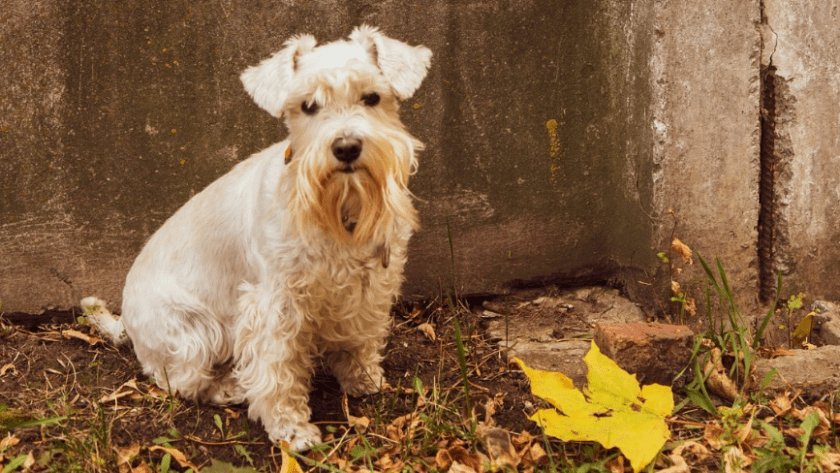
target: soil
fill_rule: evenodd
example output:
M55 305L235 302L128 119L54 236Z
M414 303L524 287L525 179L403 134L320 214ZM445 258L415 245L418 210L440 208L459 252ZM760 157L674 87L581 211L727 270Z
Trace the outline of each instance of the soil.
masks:
M142 373L130 346L116 348L93 337L92 344L81 338L67 337L68 329L89 335L89 326L74 324L49 324L26 328L5 321L0 327L0 417L0 431L12 415L44 419L67 415L68 419L51 426L20 427L11 430L20 441L13 453L32 451L35 458L64 455L55 451L55 443L46 437L59 436L69 449L83 437L101 435L113 451L96 453L104 458L103 462L114 461L114 451L136 444L143 446L169 445L186 453L191 461L202 468L217 460L245 466L249 463L260 471L274 469L280 464L280 451L271 445L261 425L247 420L247 407L242 405L225 407L170 398L156 389ZM413 388L415 378L451 397L463 396L462 378L453 330L454 320L445 304L433 302L423 305L399 306L394 309L395 324L387 346L383 365L390 388L379 394L357 399L349 398L349 414L375 419L386 414L392 419L413 410L418 400ZM470 389L473 405L481 404L481 399L499 396L504 401L493 416L494 423L512 433L527 431L537 435L539 429L525 417L540 402L530 394L527 381L520 370L509 368L500 347L484 336L485 321L480 315L480 308L463 308L456 312L468 360ZM335 426L348 424L342 406L343 397L337 382L320 368L313 378L310 400L312 419L328 438ZM166 451L144 448L135 463L142 461L158 465ZM434 324L436 337L434 341L417 327L425 323ZM115 400L102 399L116 393L125 394ZM79 314L67 313L64 320Z

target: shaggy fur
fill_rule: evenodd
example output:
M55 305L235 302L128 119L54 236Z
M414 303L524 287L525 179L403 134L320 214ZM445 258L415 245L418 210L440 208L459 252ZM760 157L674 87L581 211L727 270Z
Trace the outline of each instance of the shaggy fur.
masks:
M117 320L96 297L83 299L82 308L92 308L90 320L116 343L131 340L145 373L161 386L187 398L199 398L222 404L248 401L250 418L261 420L273 442L288 441L292 449L302 450L320 442L320 430L309 422L308 392L314 357L323 356L346 393L356 396L376 392L382 383L381 354L390 326L389 312L401 285L408 241L418 223L407 186L422 144L406 132L398 116L398 102L411 96L425 77L432 53L423 46L413 47L387 37L374 28L361 25L348 38L321 46L308 34L290 39L279 53L242 73L242 82L257 104L276 116L285 118L290 138L243 161L184 205L148 241L128 274L123 294L122 317Z

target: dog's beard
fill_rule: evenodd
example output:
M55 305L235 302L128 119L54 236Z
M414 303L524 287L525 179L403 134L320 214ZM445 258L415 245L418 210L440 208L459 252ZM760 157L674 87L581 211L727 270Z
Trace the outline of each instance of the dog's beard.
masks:
M368 241L373 237L377 224L381 221L384 209L383 190L366 169L360 169L351 173L335 172L328 176L322 186L319 202L312 210L313 215L317 221L319 226L340 239L344 240L353 239L361 241Z
M298 230L301 235L308 235L316 227L340 242L358 244L368 242L383 244L387 235L392 233L394 224L399 221L415 230L419 226L416 212L411 202L411 194L407 189L408 179L415 165L413 151L422 147L418 141L409 135L400 134L399 139L394 136L378 139L366 138L364 154L353 166L352 173L340 167L325 168L317 165L319 156L325 156L328 150L306 149L303 153L294 155L290 164L290 175L297 175L291 190L290 209L296 217Z

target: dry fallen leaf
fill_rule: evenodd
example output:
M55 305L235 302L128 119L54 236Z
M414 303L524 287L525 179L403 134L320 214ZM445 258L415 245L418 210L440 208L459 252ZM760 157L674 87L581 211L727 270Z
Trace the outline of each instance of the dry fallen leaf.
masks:
M676 281L671 280L671 290L673 294L678 295L680 294L681 289L681 285Z
M6 373L10 371L12 372L12 375L17 375L18 373L13 363L9 363L0 368L0 376L5 376Z
M0 451L12 446L16 445L21 441L10 433L0 441Z
M822 467L824 472L835 472L840 471L840 453L825 452L821 454L816 456L820 466Z
M128 397L135 400L142 399L142 395L136 383L136 379L131 379L112 392L111 394L102 396L99 400L99 403L102 404L114 402L120 399Z
M368 428L370 424L370 419L365 416L361 417L357 417L350 414L348 404L348 398L346 394L342 397L342 408L345 415L347 419L349 424L354 427L360 433L364 434Z
M161 451L170 454L173 459L177 462L183 467L191 468L196 471L200 471L198 467L187 459L185 454L179 450L162 446L157 445L149 447L149 451Z
M68 329L61 332L62 336L66 338L76 338L85 341L91 345L95 345L97 343L102 343L102 339L99 337L86 334L72 329Z
M421 331L426 337L434 341L436 340L436 337L434 325L427 323L422 324L418 325L417 329Z
M154 473L154 470L150 467L148 465L145 461L142 461L138 466L131 469L131 473Z
M693 264L692 257L693 253L691 249L677 238L675 237L672 241L672 249L682 257L684 263L689 265Z
M695 441L688 441L676 447L668 457L673 464L671 467L658 471L657 473L688 473L690 470L682 452L687 451L693 455L692 464L704 460L711 454L702 444Z
M483 439L487 448L487 452L490 458L490 465L498 467L505 471L509 468L515 472L519 463L519 458L516 451L513 446L508 432L503 429L495 427L492 427L483 432Z
M117 455L117 462L118 466L125 464L130 464L131 461L139 455L140 451L140 443L135 443L127 447L115 448Z
M289 442L285 441L280 441L281 453L281 467L278 473L302 473L302 469L299 464L297 460L288 453L290 446Z
M730 401L734 401L738 396L738 390L734 382L728 377L726 369L722 362L722 355L719 348L713 348L710 352L710 359L706 361L702 371L707 380L706 385L710 391L719 396Z
M722 448L723 444L722 438L726 431L716 422L706 423L704 429L704 439L710 446L714 450L719 450Z
M747 467L751 464L751 460L742 452L740 448L733 446L724 453L723 457L725 469L724 468L725 473L745 473L750 471Z
M779 394L774 399L769 402L769 406L773 411L776 416L785 416L792 408L792 402L787 391L783 393Z
M467 450L460 446L453 446L446 450L449 459L451 459L451 465L447 470L452 473L461 472L465 473L470 472L483 472L482 459L478 454L470 454Z

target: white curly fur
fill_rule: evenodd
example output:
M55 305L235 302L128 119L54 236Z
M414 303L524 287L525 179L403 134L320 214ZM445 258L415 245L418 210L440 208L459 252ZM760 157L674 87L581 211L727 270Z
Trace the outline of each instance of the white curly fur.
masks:
M432 52L388 38L374 28L361 26L347 39L320 46L308 35L292 38L279 53L242 73L243 83L256 102L271 113L286 118L290 138L246 159L186 203L148 241L127 276L120 320L108 313L102 300L87 298L81 302L95 325L117 343L130 339L146 374L163 387L187 398L202 398L218 403L249 402L249 417L261 420L273 442L288 441L292 449L302 450L320 442L320 430L309 422L308 391L315 356L323 356L346 393L357 396L376 392L383 381L381 354L390 326L389 311L400 290L408 240L418 224L407 185L422 144L406 132L398 116L398 100L411 96L426 74ZM349 164L334 157L332 146L339 139L357 140L362 148L358 159Z

